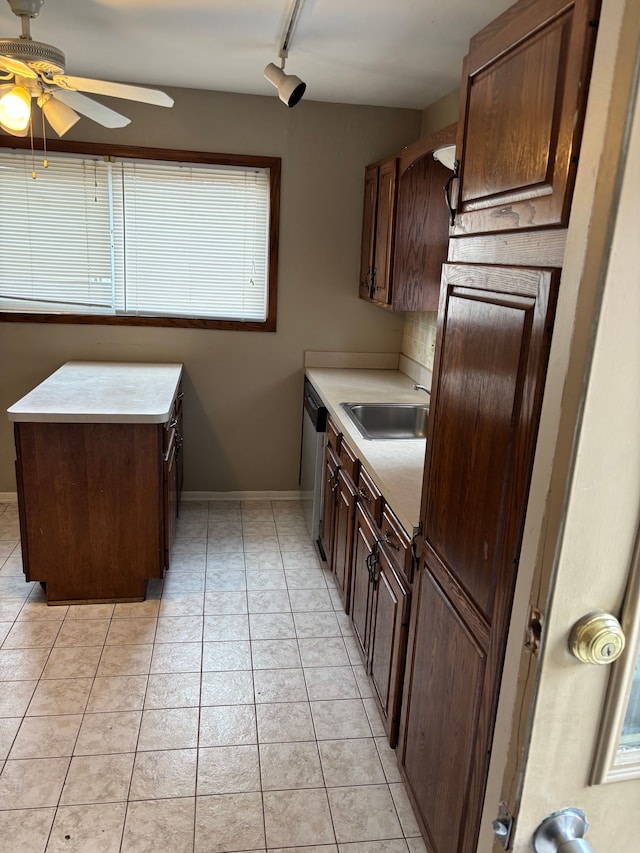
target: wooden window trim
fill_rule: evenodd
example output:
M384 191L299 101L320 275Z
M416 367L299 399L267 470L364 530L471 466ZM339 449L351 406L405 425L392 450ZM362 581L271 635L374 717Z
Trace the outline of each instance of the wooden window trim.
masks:
M233 320L173 317L99 315L95 314L31 313L0 312L0 322L58 323L67 324L131 326L209 329L261 332L276 332L280 196L281 158L252 155L237 155L110 144L47 140L47 150L75 154L105 157L116 157L236 166L256 167L270 169L269 256L267 296L267 316L265 322ZM28 138L2 137L0 139L0 148L30 149L31 143ZM34 139L34 150L43 151L42 139Z

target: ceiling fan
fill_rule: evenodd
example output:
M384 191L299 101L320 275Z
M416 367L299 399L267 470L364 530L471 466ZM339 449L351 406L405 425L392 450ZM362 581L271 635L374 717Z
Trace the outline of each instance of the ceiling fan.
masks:
M0 38L0 128L15 136L26 136L29 129L31 114L31 99L35 98L46 119L58 136L62 137L83 115L108 128L124 127L130 123L130 119L82 93L84 92L121 98L159 106L171 107L174 101L164 92L154 89L88 78L65 75L65 54L58 48L32 39L30 31L30 18L36 18L45 0L7 0L11 9L22 21L22 34L16 38Z

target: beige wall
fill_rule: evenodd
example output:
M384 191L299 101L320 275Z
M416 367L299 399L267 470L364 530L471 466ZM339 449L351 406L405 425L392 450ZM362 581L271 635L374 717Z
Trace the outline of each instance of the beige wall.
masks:
M403 316L382 311L357 298L364 165L395 151L420 137L420 111L325 104L306 100L290 111L275 98L171 89L176 102L172 110L114 101L113 105L134 119L128 128L108 132L84 118L68 136L73 139L207 151L274 155L282 157L282 190L277 333L272 334L217 331L19 323L0 324L0 406L4 410L68 359L179 361L185 364L185 489L193 491L226 491L295 490L298 482L303 350L400 351ZM0 491L15 491L13 436L8 420L0 418ZM47 180L42 170L38 180Z
M455 89L424 109L422 113L422 119L420 133L421 136L426 136L451 124L457 122L459 106L460 90Z

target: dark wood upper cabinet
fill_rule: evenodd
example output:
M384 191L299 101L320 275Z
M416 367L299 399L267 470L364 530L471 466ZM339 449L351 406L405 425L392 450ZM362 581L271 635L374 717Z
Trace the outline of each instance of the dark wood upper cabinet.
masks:
M398 155L368 166L365 173L365 183L359 296L366 300L395 311L436 311L438 304L442 263L446 260L449 235L449 219L444 197L444 187L452 172L433 158L433 151L441 146L455 143L455 124L404 148Z
M368 166L365 173L365 184L361 257L360 284L359 293L360 297L376 303L389 306L391 297L392 264L394 244L398 158L394 156L378 163Z
M472 38L463 69L457 148L460 167L456 216L451 235L558 226L567 226L577 164L601 0L521 0Z
M444 269L421 513L424 537L420 544L421 568L415 580L401 734L400 762L431 853L468 853L476 848L504 650L509 622L556 301L559 270L447 264Z
M360 284L359 295L363 298L372 298L376 220L378 192L378 178L379 168L376 164L366 168L365 176L361 251Z
M372 299L382 304L389 304L391 300L392 268L394 247L397 188L397 158L393 158L381 164L379 168L378 179L376 219Z

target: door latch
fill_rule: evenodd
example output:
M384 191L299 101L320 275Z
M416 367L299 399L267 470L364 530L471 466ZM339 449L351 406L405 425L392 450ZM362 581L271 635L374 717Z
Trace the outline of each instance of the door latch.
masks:
M508 849L511 838L514 823L514 819L507 806L503 801L499 806L498 816L492 823L492 828L498 842L505 850Z

